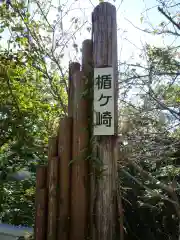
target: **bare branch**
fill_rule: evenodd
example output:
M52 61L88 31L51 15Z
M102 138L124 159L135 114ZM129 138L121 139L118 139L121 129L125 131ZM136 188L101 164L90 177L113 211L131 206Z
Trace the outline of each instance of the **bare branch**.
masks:
M156 34L158 35L167 34L171 34L175 36L180 36L180 34L178 32L174 32L170 30L162 31L160 31L156 30ZM139 30L149 34L154 34L154 32L146 29L142 29L136 26L130 21L127 19L126 19L132 26Z
M173 20L172 17L167 15L162 8L158 7L158 11L162 13L173 25L177 27L178 30L180 30L180 25Z

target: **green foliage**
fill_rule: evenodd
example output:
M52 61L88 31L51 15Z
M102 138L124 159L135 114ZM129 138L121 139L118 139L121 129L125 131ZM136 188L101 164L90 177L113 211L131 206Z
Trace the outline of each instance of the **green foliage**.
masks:
M48 24L44 21L33 19L22 1L13 1L11 6L8 10L5 4L0 5L0 28L2 33L8 30L10 34L7 49L0 52L0 80L1 84L0 99L0 197L0 206L1 204L0 219L4 222L19 225L24 225L33 226L34 222L34 201L35 177L36 165L47 162L47 149L48 137L54 134L54 129L60 117L66 114L67 100L66 85L67 81L67 77L62 71L60 60L48 49L50 42L46 33L46 37L42 37L40 33L42 29L46 30ZM18 182L13 182L8 180L11 174L22 169L25 168L32 173L31 179Z
M180 233L178 229L180 214L180 187L179 183L180 179L180 153L179 149L180 145L179 139L180 135L180 116L179 112L180 76L179 70L180 64L178 55L179 51L179 46L167 46L163 48L150 45L146 45L145 51L140 54L140 62L125 63L125 71L121 71L120 81L121 80L120 133L122 142L120 147L121 151L119 177L124 201L125 225L128 239L133 238L144 239L144 234L149 239L177 239ZM144 32L153 32L153 34L171 34L179 37L179 32L175 22L176 17L166 19L167 21L160 24L159 28L154 28L153 31L148 30ZM170 1L159 1L163 8L163 12L169 16L175 16L170 13L173 6L168 8L171 3ZM132 98L128 96L134 94ZM169 27L173 24L172 28Z
M35 201L34 197L35 189L35 179L33 176L33 179L20 182L9 182L1 184L1 196L1 217L2 221L7 223L19 225L30 226L34 226L34 213Z
M149 61L156 69L156 71L160 71L164 74L162 75L174 74L172 73L176 74L178 70L180 65L178 60L175 57L178 50L179 49L160 48L154 47L147 45L147 53L149 60Z

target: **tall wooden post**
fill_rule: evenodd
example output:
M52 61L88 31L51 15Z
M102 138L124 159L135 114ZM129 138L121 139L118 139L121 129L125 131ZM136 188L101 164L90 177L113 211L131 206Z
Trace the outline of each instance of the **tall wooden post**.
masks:
M94 223L96 231L96 235L93 239L100 240L111 240L115 237L116 214L116 191L117 169L117 157L116 152L118 148L117 145L116 136L98 136L95 143L98 156L97 156L102 163L101 174L96 180L96 185L94 190L95 198L95 207L94 217L95 219ZM117 36L116 15L116 11L115 7L111 4L106 2L102 2L94 10L92 15L93 43L93 54L94 66L95 68L112 67L113 71L115 99L114 113L115 119L115 132L117 133L118 112L117 107L117 97L118 99L117 86Z

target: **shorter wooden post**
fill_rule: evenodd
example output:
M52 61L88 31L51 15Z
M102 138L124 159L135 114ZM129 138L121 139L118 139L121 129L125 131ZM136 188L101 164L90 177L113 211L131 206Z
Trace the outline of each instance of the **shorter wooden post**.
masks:
M48 223L47 236L47 240L56 240L57 230L57 201L58 181L58 162L59 162L57 150L57 137L53 137L49 139L49 140L48 167Z
M58 141L57 136L53 136L55 137L51 137L49 138L48 147L48 162L50 161L52 157L54 157L58 156Z
M47 176L47 166L45 165L41 165L43 166L38 166L36 172L36 187L37 189L46 188Z
M80 64L77 62L71 62L69 65L69 83L68 98L68 116L71 117L73 116L73 107L74 91L75 91L74 86L72 82L72 77L74 73L80 70Z
M92 152L92 150L90 140L92 136L92 128L91 124L93 121L93 117L92 113L93 109L93 44L92 40L86 39L87 40L83 41L82 48L82 70L83 74L86 78L88 88L87 89L88 113L88 122L89 126L88 127L89 131L88 150L90 156ZM88 190L89 188L88 195L88 220L89 224L88 229L88 236L93 236L93 228L92 230L94 216L93 215L93 204L90 203L94 201L94 196L92 190L95 188L91 187L94 185L94 179L93 174L94 170L92 162L92 158L89 158L88 165Z
M75 91L74 94L74 98L73 121L73 155L71 185L71 223L70 236L70 240L82 240L86 239L87 229L87 215L88 209L87 211L88 199L87 197L88 193L88 187L87 183L88 171L87 151L89 138L88 133L88 116L87 99L85 99L86 82L83 76L82 72L76 72L73 76L73 82Z
M42 240L46 239L46 234L47 224L46 226L47 220L47 191L46 187L47 173L47 166L40 166L37 168L36 177L36 187L35 206L35 231L34 229L35 236L35 240Z
M64 240L68 240L69 231L69 227L70 203L70 165L69 165L72 158L72 118L66 117L63 119L61 119L60 124L60 128L58 146L58 153L60 161L59 164L59 187L58 208L58 239Z
M49 163L49 184L48 193L49 197L48 202L48 228L47 239L50 240L56 240L57 222L57 218L56 220L57 214L57 199L58 173L58 159L59 158L55 157L51 159Z

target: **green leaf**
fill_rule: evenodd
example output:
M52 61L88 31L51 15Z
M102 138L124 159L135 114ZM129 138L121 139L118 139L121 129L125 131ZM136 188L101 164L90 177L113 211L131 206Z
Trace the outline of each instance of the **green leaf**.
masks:
M4 28L0 28L0 33L4 32Z

